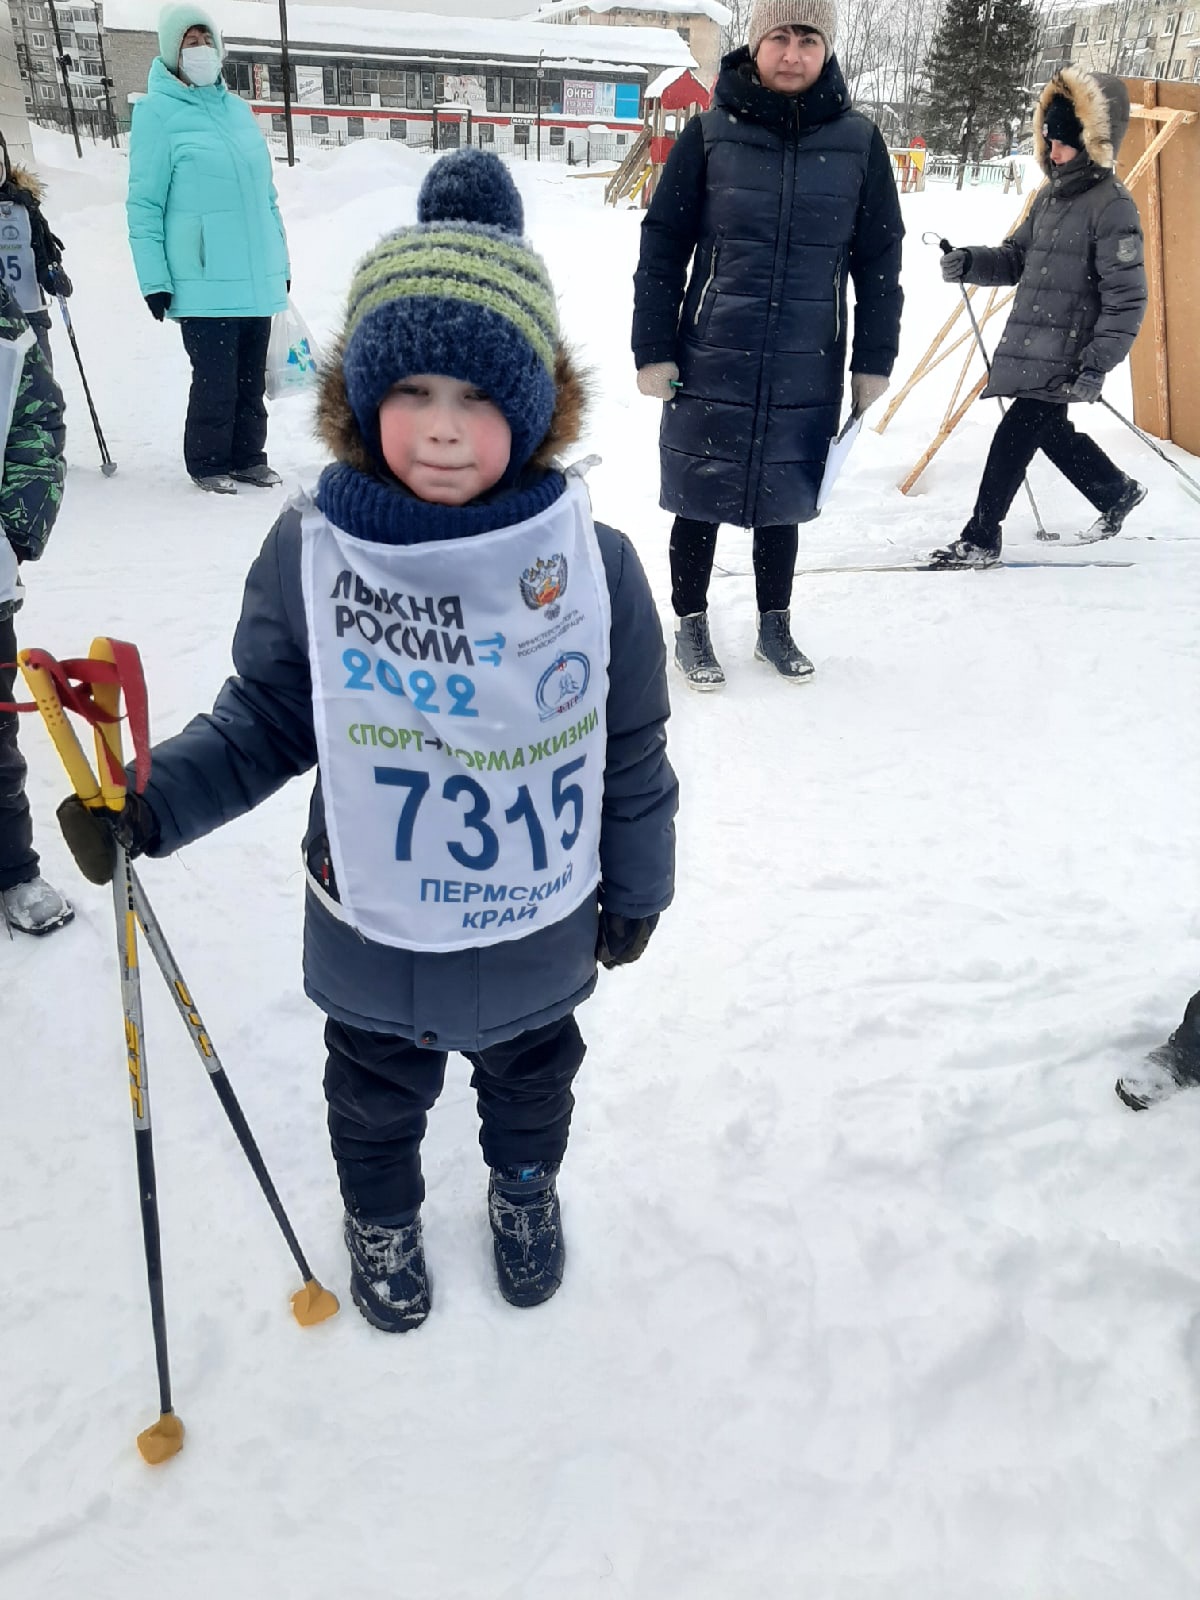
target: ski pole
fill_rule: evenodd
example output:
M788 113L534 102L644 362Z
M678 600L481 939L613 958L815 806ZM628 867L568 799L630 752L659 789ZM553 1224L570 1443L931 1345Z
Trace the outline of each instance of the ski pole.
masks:
M118 845L113 891L127 1064L134 1125L136 1164L159 1393L160 1419L137 1435L138 1450L149 1464L160 1464L182 1449L184 1427L172 1406L166 1327L157 1191L143 1034L136 929L129 858L124 846ZM119 756L120 741L116 722L112 724L96 736L101 776L99 783L66 716L49 673L29 659L30 651L24 650L17 656L23 675L39 707L81 802L90 809L118 810L124 805L125 789L123 771L119 780L108 756ZM117 684L95 688L95 697L102 710L115 716L121 690Z
M338 1299L315 1279L284 1209L239 1102L136 872L130 871L134 909L151 950L235 1134L302 1275L303 1287L293 1294L291 1303L296 1320L303 1326L311 1326L334 1315L339 1309Z
M1111 413L1129 428L1149 447L1182 477L1196 497L1200 499L1200 484L1194 479L1172 458L1163 450L1157 442L1109 402L1100 395L1100 402Z
M73 352L85 395L101 456L101 473L109 478L117 472L117 465L111 458L101 427L85 372L72 321L64 298L60 294L56 297Z
M960 280L959 286L963 300L989 380L992 374L991 364L981 330L965 286ZM1027 474L1022 481L1035 521L1037 539L1044 541L1056 541L1060 536L1045 529ZM936 241L943 255L949 254L953 247L948 240L931 232L922 235L922 243ZM996 396L1002 415L1007 414L1003 398Z

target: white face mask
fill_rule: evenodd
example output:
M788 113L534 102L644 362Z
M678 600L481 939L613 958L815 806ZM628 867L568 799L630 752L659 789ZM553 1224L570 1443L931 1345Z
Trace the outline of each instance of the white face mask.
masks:
M180 70L185 79L194 86L202 87L214 85L220 76L221 64L220 57L215 47L205 45L186 47L180 53Z

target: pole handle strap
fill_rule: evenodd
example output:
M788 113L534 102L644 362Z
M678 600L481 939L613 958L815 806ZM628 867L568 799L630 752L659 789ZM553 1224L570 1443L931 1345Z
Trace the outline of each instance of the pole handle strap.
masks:
M105 641L110 659L93 657L58 660L49 651L33 648L20 650L18 664L39 698L29 702L0 703L0 711L24 713L41 711L62 754L61 734L52 721L54 708L78 715L99 733L102 728L115 726L122 720L117 708L123 695L134 754L136 792L143 793L151 771L148 698L140 654L134 644L114 639ZM104 790L126 787L125 773L119 759L119 736L110 740L98 736L96 741L101 760ZM68 762L68 771L83 799L76 772Z

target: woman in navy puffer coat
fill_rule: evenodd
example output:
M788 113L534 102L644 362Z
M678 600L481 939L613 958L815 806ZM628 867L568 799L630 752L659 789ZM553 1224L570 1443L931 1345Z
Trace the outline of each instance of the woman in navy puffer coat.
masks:
M661 426L661 505L676 515L671 544L674 609L680 620L675 659L694 688L712 688L725 681L708 636L706 605L718 523L754 527L759 629L757 654L792 682L810 676L813 668L791 640L789 611L798 523L813 518L828 445L838 429L847 351L846 282L854 281L853 401L860 412L884 391L897 351L902 296L899 286L902 222L888 153L876 126L854 110L832 48L836 14L828 0L799 0L789 9L774 0L760 0L751 18L749 45L724 58L711 109L689 124L673 149L645 219L636 279L632 343L642 392L667 401ZM775 18L795 15L795 26L772 27Z

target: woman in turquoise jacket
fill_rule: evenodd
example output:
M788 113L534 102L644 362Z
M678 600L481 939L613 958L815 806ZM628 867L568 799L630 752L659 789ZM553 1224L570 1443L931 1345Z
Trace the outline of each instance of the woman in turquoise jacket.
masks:
M286 241L274 186L270 153L248 104L228 90L221 77L222 39L212 19L196 4L166 5L158 23L160 54L150 69L146 96L135 104L132 120L127 214L130 242L141 291L155 320L178 320L193 372L184 439L185 465L195 484L212 493L236 493L239 482L269 488L281 482L266 458L265 364L272 315L285 308L291 278Z

